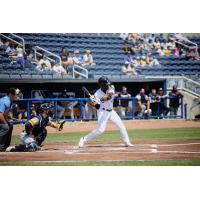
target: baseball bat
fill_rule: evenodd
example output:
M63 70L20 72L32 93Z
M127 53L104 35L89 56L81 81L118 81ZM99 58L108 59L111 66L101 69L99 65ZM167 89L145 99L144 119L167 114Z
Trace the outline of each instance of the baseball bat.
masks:
M92 96L85 86L83 86L82 89L90 98Z

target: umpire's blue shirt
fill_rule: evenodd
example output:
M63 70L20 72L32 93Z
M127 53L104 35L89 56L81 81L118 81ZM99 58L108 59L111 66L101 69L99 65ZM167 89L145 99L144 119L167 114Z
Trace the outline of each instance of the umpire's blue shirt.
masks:
M9 97L7 96L3 97L0 99L0 112L3 113L5 114L3 115L7 115L10 109L11 103L11 101Z

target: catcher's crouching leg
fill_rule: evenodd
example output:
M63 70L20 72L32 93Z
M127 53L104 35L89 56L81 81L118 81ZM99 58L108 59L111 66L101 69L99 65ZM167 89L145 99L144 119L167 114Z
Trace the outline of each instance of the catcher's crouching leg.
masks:
M10 152L34 152L38 150L38 147L36 143L31 143L29 144L20 144L15 146L10 149Z
M23 143L24 144L20 144L13 147L8 147L6 151L15 152L34 152L41 149L40 146L39 148L34 138L29 137L29 135L24 131L20 134L20 138Z
M40 150L40 146L39 148L34 138L30 137L29 136L24 130L20 135L20 138L23 143L23 144L15 146L15 149L19 151L29 152L33 152L37 150Z
M45 139L47 135L47 130L45 129L43 129L41 133L39 133L37 137L36 136L35 140L38 146L42 146L41 145Z

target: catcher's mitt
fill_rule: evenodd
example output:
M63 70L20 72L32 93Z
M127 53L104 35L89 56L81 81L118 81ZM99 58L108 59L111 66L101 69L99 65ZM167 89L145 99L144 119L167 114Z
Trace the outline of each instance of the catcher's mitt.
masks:
M67 121L63 120L59 122L58 131L61 131L62 130L64 125L66 122Z

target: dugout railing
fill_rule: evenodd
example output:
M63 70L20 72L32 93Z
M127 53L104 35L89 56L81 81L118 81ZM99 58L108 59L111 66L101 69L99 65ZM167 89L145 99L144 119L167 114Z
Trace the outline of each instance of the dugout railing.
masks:
M45 102L49 102L53 104L54 104L54 115L52 119L56 121L59 120L58 115L58 102L63 102L68 101L66 102L76 101L78 102L76 106L74 107L78 108L79 112L79 116L76 118L70 119L72 118L65 118L66 121L80 121L97 120L97 118L96 117L88 118L85 116L84 111L86 102L88 102L89 98L43 98L35 99L37 98L33 98L31 99L20 99L19 98L18 103L23 105L24 106L27 113L27 118L17 122L12 122L15 123L23 123L27 120L31 118L31 115L30 106L32 103L36 104L40 104ZM121 100L129 101L129 105L130 109L127 115L123 117L120 118L125 119L148 119L152 118L156 119L163 118L169 118L173 119L177 118L182 119L187 119L187 105L183 103L183 99L184 98L180 97L180 102L179 111L177 115L170 115L170 111L168 115L161 115L162 112L159 111L161 111L160 104L157 104L157 110L159 114L157 115L144 115L140 116L136 115L135 108L135 97L126 98L122 98L118 97L114 99L117 103L120 99ZM169 97L165 100L164 104L167 105L167 99L173 98L174 97ZM121 106L117 106L113 108L117 111L117 109Z

